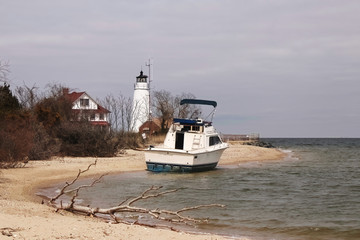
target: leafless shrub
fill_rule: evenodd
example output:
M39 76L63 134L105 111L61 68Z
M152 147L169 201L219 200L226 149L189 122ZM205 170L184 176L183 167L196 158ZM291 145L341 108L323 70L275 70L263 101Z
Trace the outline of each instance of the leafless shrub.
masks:
M129 148L132 149L136 148L141 147L143 146L142 139L139 133L129 132L120 132L116 134L116 135L119 140L119 142L122 144L119 144L119 149Z
M102 129L97 126L93 126L87 122L63 122L57 130L57 136L61 142L61 148L60 150L61 154L71 156L90 156L107 157L114 156L117 151L119 143L119 139L106 129Z
M30 151L28 156L29 160L42 160L49 159L53 156L58 155L60 150L61 144L59 140L59 139L51 137L46 131L42 124L34 121L32 129L33 129L33 146Z
M27 162L27 158L31 149L33 145L33 133L30 127L29 117L25 115L8 115L5 119L1 120L0 125L0 168L10 168L22 166L23 164Z

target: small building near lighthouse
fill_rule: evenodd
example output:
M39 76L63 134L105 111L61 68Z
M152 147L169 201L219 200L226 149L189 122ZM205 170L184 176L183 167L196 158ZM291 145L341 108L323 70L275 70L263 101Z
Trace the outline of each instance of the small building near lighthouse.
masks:
M134 93L132 106L131 125L130 127L133 132L139 132L139 130L141 126L142 125L149 120L150 116L150 88L149 83L148 76L143 74L143 71L140 71L140 75L136 77L136 81L134 87Z

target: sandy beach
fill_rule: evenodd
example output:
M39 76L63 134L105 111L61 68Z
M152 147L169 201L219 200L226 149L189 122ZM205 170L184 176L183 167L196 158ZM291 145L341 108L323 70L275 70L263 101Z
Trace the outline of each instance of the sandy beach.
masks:
M89 164L94 162L95 158L74 158L67 157L53 159L49 161L30 161L24 168L0 170L0 239L118 239L149 239L158 240L165 239L187 239L192 240L209 239L228 239L222 236L210 235L199 235L176 232L165 229L156 229L133 225L117 224L108 223L101 219L72 214L64 211L58 212L53 208L41 203L43 199L36 195L37 189L48 186L54 183L69 181L75 177L79 169L85 169ZM127 150L125 154L117 157L109 158L99 158L96 166L82 177L97 176L105 173L114 174L132 171L145 171L144 153L141 151ZM282 159L285 154L278 150L236 144L231 144L229 149L225 151L218 165L236 165L251 161L263 162Z

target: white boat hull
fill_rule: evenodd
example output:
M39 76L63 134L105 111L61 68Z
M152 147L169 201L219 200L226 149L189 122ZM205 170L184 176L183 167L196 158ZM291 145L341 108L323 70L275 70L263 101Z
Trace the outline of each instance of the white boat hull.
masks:
M150 148L145 151L145 158L148 170L156 172L173 171L185 172L204 171L214 169L217 165L220 158L222 154L227 147L227 146L219 146L207 151L194 151L176 150L160 148Z

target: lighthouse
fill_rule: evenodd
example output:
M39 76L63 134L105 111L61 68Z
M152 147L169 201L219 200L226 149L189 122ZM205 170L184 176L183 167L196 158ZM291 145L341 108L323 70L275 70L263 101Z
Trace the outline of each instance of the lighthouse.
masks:
M131 128L132 132L138 132L141 125L146 122L149 118L150 108L150 88L148 80L148 76L143 74L143 71L140 71L140 75L136 77L136 82L134 86L134 93L132 109Z

